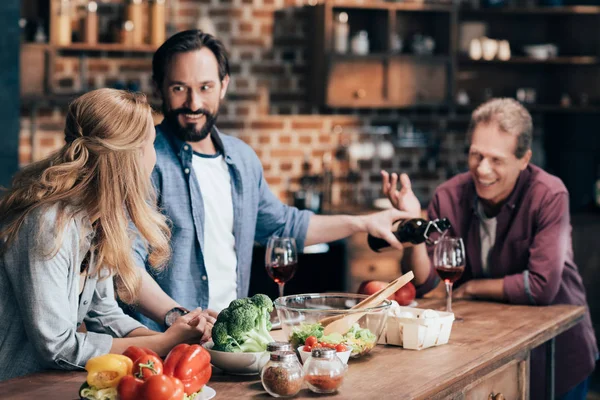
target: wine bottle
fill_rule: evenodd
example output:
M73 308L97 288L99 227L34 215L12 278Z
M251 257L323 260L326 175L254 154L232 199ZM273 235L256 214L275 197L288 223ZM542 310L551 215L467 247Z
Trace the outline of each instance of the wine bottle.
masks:
M429 240L429 235L435 232L440 233L440 234L449 229L451 225L448 219L444 218L432 221L428 221L422 218L413 218L401 222L394 234L401 243L410 243L414 245L420 244ZM375 237L369 234L368 237L368 245L376 253L391 247L387 241L383 239Z

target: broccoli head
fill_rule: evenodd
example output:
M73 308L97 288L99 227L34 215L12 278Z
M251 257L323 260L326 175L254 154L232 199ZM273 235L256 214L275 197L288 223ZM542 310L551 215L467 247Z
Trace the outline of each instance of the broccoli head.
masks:
M270 313L273 309L273 304L269 297L265 295L259 294L249 298L237 299L231 302L229 306L220 313L214 326L212 332L212 337L215 344L215 350L234 352L260 352L266 350L267 344L273 340L269 332L271 328L270 317Z

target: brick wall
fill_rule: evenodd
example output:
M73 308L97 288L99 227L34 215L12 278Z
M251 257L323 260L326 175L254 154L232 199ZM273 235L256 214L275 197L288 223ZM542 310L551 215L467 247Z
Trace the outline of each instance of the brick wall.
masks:
M206 28L212 26L229 51L232 73L230 88L219 117L218 127L225 133L240 137L254 148L263 163L266 178L273 192L285 201L289 201L290 190L297 190L303 160L306 155L310 157L314 173L320 172L323 154L344 154L343 149L354 143L377 143L394 139L393 135L376 136L365 134L372 126L386 125L395 133L400 116L394 111L371 111L345 115L319 115L307 98L308 65L307 33L311 26L304 4L312 0L169 0L169 28L170 32L197 27ZM333 167L336 178L336 200L343 203L368 203L379 194L379 168L410 172L418 195L426 202L434 188L449 175L464 168L464 134L464 120L459 120L455 126L447 126L446 116L432 115L423 122L438 150L432 162L431 148L408 149L395 146L393 159L380 160L376 157L358 162L342 157L334 159ZM82 62L76 55L56 59L52 79L61 94L78 91L87 83L87 88L133 85L149 93L151 55L103 58L88 58ZM41 108L34 121L29 112L23 111L20 156L21 165L44 156L62 145L63 107ZM359 184L353 187L345 181L353 164L359 168ZM30 133L33 120L36 132L33 144Z

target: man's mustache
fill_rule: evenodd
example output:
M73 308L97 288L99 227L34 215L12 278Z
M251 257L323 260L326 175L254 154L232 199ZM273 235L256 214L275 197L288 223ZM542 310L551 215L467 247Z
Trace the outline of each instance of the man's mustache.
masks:
M180 108L178 109L172 110L171 113L175 115L185 114L192 115L199 115L212 116L212 114L209 110L205 109L200 109L193 111L191 109L185 108Z

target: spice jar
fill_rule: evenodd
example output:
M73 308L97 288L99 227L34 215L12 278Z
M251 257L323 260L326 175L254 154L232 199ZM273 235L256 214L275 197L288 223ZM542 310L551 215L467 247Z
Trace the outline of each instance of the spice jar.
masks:
M267 351L271 353L273 352L282 351L291 351L292 347L290 343L288 342L279 341L276 341L268 343L267 347Z
M303 370L306 382L310 390L316 393L331 393L335 392L340 388L347 370L347 366L337 357L335 349L327 348L313 348L311 355L304 364Z
M294 352L290 351L276 351L271 353L269 362L263 368L261 372L261 380L264 388L272 397L291 397L297 394L302 387L303 377L302 368Z

